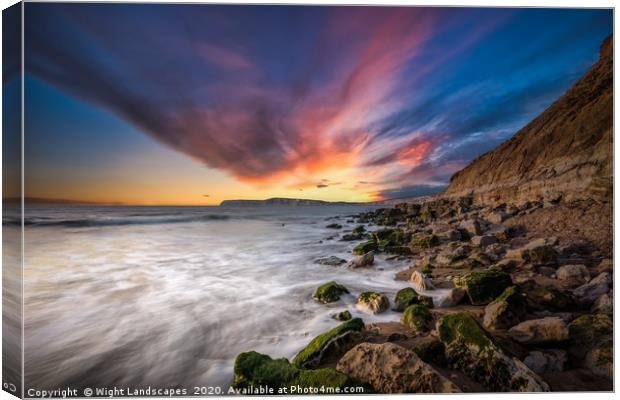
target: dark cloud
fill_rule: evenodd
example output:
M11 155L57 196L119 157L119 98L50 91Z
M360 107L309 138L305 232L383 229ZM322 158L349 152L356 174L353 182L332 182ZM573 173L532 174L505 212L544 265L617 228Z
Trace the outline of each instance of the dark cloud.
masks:
M436 186L432 185L411 185L413 186L399 187L385 190L380 192L381 198L386 199L395 199L413 197L429 195L439 193L445 189L447 185Z

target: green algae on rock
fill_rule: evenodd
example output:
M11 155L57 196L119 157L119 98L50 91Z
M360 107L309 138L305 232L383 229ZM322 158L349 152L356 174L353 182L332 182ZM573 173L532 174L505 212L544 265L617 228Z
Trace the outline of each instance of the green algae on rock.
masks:
M316 368L324 357L331 355L340 355L352 348L360 339L359 332L363 331L364 325L363 320L359 318L355 318L341 324L334 328L316 337L302 350L293 358L293 363L297 366L303 368Z
M445 316L436 324L440 339L446 347L446 356L449 366L462 371L476 381L495 391L520 391L531 392L550 391L549 386L537 375L519 360L506 354L498 345L494 343L481 326L468 314L464 312L457 312Z
M369 241L358 244L353 250L353 253L358 255L362 255L367 253L371 251L376 251L378 247L377 248L377 244L373 241Z
M333 318L340 321L347 321L352 319L352 315L351 314L348 310L345 310L338 313L332 315L332 319Z
M313 297L320 302L325 304L337 301L339 300L341 295L349 292L347 288L341 285L334 281L330 281L320 286L314 293Z
M513 285L512 279L509 274L498 269L492 268L480 271L473 271L461 277L454 278L453 283L458 287L464 288L472 305L484 305L489 303L502 294L505 289Z
M380 293L371 291L367 291L360 294L357 299L356 306L364 311L371 312L369 313L376 314L381 313L385 311L389 308L389 299L384 295Z
M604 314L587 314L579 317L572 321L568 326L569 332L569 354L574 363L583 365L588 368L597 375L613 378L613 323L610 317Z
M422 304L414 304L407 307L401 317L401 323L414 331L419 332L424 332L429 330L429 325L432 319L432 316L427 306Z
M276 359L256 352L250 351L238 355L235 361L232 387L236 389L265 386L274 390L296 386L303 388L315 388L322 387L334 389L360 385L359 382L332 368L309 370L301 369L290 363L286 358Z
M397 291L394 301L394 305L393 310L398 312L402 312L409 306L415 304L426 304L429 308L433 306L432 298L425 296L420 295L412 288L405 288Z
M507 329L519 323L521 319L526 313L526 300L524 294L520 292L516 286L510 286L497 298L485 307L485 311L483 323L485 327L496 329Z

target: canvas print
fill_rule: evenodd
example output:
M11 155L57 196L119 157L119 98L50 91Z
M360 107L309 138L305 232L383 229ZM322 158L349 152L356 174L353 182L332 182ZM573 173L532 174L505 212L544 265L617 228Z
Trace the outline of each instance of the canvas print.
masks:
M613 391L613 9L573 8L424 7L24 2L3 10L3 390L19 397L83 397L518 392Z

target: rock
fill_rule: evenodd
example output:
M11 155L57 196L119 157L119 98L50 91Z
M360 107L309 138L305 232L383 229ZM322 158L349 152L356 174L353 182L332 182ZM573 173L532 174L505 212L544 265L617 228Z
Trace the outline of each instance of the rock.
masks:
M337 301L339 300L341 295L344 294L349 293L348 289L334 281L330 281L317 288L313 296L318 301L325 304Z
M376 392L383 393L451 393L460 392L459 388L449 380L441 375L430 366L423 361L412 351L391 343L376 344L370 343L362 343L350 350L337 364L336 369L341 372L353 378L372 386Z
M564 265L557 269L556 273L557 279L564 280L573 281L580 284L587 283L590 279L590 275L588 270L585 265Z
M418 233L412 236L411 245L415 247L426 249L439 245L439 239L435 234L431 234Z
M445 316L438 322L437 327L439 338L445 345L448 365L452 368L460 370L474 380L484 385L492 391L518 391L531 392L550 391L549 386L523 363L517 359L508 355L498 346L494 342L470 315L464 312L457 312Z
M570 295L560 291L550 286L539 285L532 280L528 280L518 285L519 288L526 296L528 308L535 311L543 309L549 309L561 311L573 308L576 304L575 299Z
M412 349L424 362L431 363L442 366L446 365L445 349L445 345L440 341L431 336L422 339L417 342Z
M443 236L449 241L453 241L451 242L463 240L462 239L462 235L460 230L456 229L451 229L443 234Z
M421 272L416 270L412 274L410 278L410 282L415 289L419 291L423 291L427 290L434 289L434 286L429 278L425 277Z
M515 260L511 259L503 259L494 264L495 267L503 271L510 271L517 267L517 263Z
M363 322L359 317L345 322L330 330L316 337L302 350L294 357L293 362L297 367L304 368L316 368L325 357L330 356L338 356L343 354L357 344L361 339L361 332L365 326Z
M415 332L425 332L429 330L429 325L432 319L432 317L428 307L422 304L415 304L409 306L405 309L401 318L401 323Z
M483 233L483 229L481 224L479 220L475 219L471 219L462 222L459 227L467 232L472 236L480 235Z
M486 219L490 222L494 224L500 224L504 222L506 220L511 217L511 215L505 212L501 211L497 211L491 213L486 216Z
M360 235L365 233L366 232L366 228L362 225L357 225L352 231L353 234L358 234Z
M463 288L467 293L470 303L474 305L482 305L490 303L506 289L513 284L510 275L498 269L492 268L480 271L473 271L461 277L454 278L454 286Z
M405 246L385 246L383 249L385 253L391 254L404 255L409 255L413 254L410 248Z
M597 313L613 315L613 296L611 291L608 293L604 294L597 298L592 307L591 310L592 313Z
M377 244L373 241L368 241L358 245L353 249L353 253L359 255L363 255L371 251L376 251L377 249Z
M557 261L557 253L552 246L548 244L550 242L546 239L537 239L520 248L508 250L506 254L506 258L516 259L520 261L529 262L535 264L555 264Z
M335 223L333 223L328 225L327 224L326 228L333 229L342 229L342 225Z
M358 233L352 233L350 234L344 234L341 238L342 241L352 241L361 240L364 238L364 234Z
M544 351L533 351L529 353L523 361L531 370L539 374L545 373L560 372L564 371L568 358L566 351L562 350L548 350Z
M348 267L353 269L366 267L371 266L374 262L374 251L370 251L359 257L349 262Z
M466 294L465 290L457 287L458 288L453 288L449 289L444 297L442 297L436 306L443 308L453 307L459 304L465 296Z
M352 319L352 315L351 314L348 310L345 310L338 313L332 315L332 319L333 318L339 321L347 321Z
M591 302L595 301L598 297L606 293L611 289L612 283L612 275L607 272L603 272L594 278L589 282L575 289L573 292L576 296L586 301Z
M261 387L267 387L276 391L281 388L288 388L292 386L310 389L323 386L329 388L341 388L359 385L359 383L333 368L328 368L311 370L301 369L290 363L285 358L277 359L256 352L252 351L237 355L234 365L234 374L232 388L251 390ZM257 394L250 391L248 394Z
M613 260L611 259L603 259L599 264L596 269L597 269L598 273L608 272L609 273L613 273Z
M389 301L387 296L376 292L368 291L360 294L357 299L356 306L363 311L375 314L381 313L385 311L389 308Z
M516 286L510 286L498 297L492 302L485 307L485 311L483 323L485 327L493 329L507 329L519 323L521 319L526 314L526 303L525 296L520 292Z
M332 256L328 257L322 258L315 260L316 263L324 265L334 266L338 266L343 264L346 263L346 260L340 258L335 256Z
M611 379L613 378L613 323L610 317L604 314L586 314L572 321L569 325L570 338L569 353L575 364L584 366L596 374Z
M488 246L492 244L497 243L497 238L494 236L486 235L482 235L484 236L475 236L471 238L471 240L472 244L477 246L484 247Z
M550 277L556 277L556 269L552 267L544 266L542 266L537 269L537 271L538 273L545 276Z
M408 337L406 335L399 332L394 332L394 333L389 334L386 340L389 342L393 342L407 340Z
M409 306L415 304L424 304L430 307L434 306L432 298L426 296L422 296L417 293L413 288L405 288L397 291L394 301L394 305L393 310L398 312L402 312Z
M521 343L528 344L535 344L566 341L569 337L569 331L567 325L561 318L555 317L544 317L546 318L525 321L509 329L509 333L512 339Z

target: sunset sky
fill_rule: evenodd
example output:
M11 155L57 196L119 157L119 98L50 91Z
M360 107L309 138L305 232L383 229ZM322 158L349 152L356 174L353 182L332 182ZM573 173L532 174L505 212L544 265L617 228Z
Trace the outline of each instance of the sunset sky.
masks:
M275 196L350 201L365 201L430 193L443 189L454 172L508 138L557 98L597 60L599 43L612 31L612 10L419 8L104 4L25 4L25 78L26 196L137 204L217 204L225 199L261 199Z

